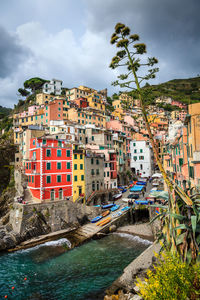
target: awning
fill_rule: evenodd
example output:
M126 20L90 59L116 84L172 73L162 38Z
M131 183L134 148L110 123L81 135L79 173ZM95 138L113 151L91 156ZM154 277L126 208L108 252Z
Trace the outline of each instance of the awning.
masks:
M135 186L130 188L130 192L138 192L143 191L141 190L145 187L142 185L135 185Z
M148 195L151 197L153 197L161 199L168 200L169 198L168 192L164 191L153 191Z

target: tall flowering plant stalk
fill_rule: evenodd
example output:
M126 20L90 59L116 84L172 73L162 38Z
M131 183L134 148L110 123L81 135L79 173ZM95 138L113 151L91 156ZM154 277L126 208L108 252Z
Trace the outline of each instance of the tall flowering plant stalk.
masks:
M147 89L141 89L141 83L147 81L156 77L156 73L160 70L156 67L154 67L159 61L154 57L147 57L146 46L144 43L139 43L139 34L131 34L129 28L123 24L119 23L115 25L115 30L111 37L111 44L115 45L118 49L110 64L110 68L115 69L119 68L123 69L123 73L117 76L118 79L111 84L123 88L127 88L136 93L140 102L143 117L156 161L167 187L169 195L168 206L161 206L162 212L159 216L162 220L163 228L162 237L170 250L174 253L179 252L183 260L186 260L191 249L190 261L195 261L198 255L199 244L196 240L199 220L198 203L192 201L191 197L168 176L159 157L159 153L151 131L146 108L148 101L148 94ZM190 211L189 215L186 211ZM187 214L187 222L185 218ZM181 221L185 221L182 225Z

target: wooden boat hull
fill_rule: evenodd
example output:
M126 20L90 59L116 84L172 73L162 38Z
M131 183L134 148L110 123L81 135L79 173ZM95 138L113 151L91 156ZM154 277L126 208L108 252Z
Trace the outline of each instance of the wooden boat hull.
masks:
M95 224L98 226L102 226L106 224L111 221L112 218L110 217L105 218L107 219L102 220Z
M108 210L102 213L102 217L105 217L111 212ZM111 209L112 209L112 208L111 207Z

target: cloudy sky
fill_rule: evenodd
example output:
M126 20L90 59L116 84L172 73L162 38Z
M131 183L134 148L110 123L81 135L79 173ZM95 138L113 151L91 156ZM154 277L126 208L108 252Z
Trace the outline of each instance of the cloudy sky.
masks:
M160 70L154 83L158 83L177 78L186 78L200 75L200 19L199 15L200 9L200 0L64 0L0 0L0 105L11 107L18 101L17 90L22 87L25 80L32 77L39 77L47 79L55 78L63 80L64 86L68 88L82 84L98 89L108 88L109 95L117 90L110 84L116 77L116 72L108 68L111 59L115 52L115 48L110 43L110 37L117 22L122 22L129 26L133 32L139 34L141 41L146 43L149 56L157 56Z

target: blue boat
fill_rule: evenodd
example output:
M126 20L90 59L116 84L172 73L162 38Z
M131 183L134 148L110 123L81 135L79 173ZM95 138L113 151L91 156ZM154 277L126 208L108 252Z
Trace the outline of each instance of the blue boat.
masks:
M144 185L145 187L146 183L146 182L141 181L137 181L136 185Z
M107 209L112 207L116 204L109 204L105 205L102 205L102 209Z
M130 207L128 206L125 207L120 210L123 212L130 209Z
M112 212L113 212L119 209L120 205L115 205L109 210Z
M135 200L134 204L135 202L135 204L148 205L149 201L145 200Z
M90 223L94 223L98 221L103 218L102 216L98 216L96 217L90 221L92 222Z

